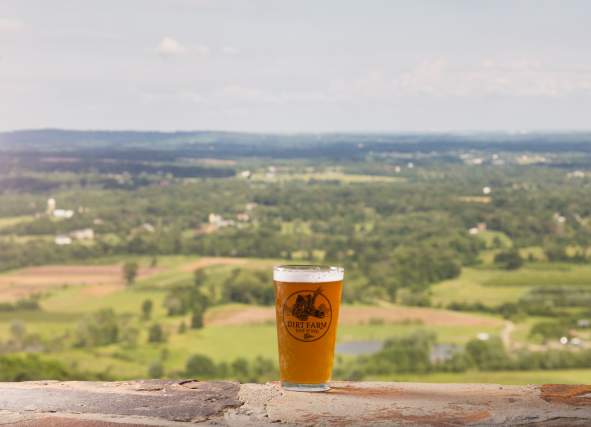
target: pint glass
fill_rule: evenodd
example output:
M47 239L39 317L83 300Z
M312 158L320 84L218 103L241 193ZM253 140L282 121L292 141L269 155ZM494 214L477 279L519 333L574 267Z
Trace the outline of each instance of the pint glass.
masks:
M328 382L331 377L344 271L341 267L310 265L284 265L275 267L273 276L276 293L276 308L280 377L282 386L287 390L302 391L325 391L329 389Z

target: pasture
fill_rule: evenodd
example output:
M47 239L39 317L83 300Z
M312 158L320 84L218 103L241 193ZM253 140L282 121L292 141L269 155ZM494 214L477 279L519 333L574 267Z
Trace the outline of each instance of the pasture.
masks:
M146 376L148 367L153 361L161 361L167 377L181 376L187 359L191 354L203 354L215 361L229 363L241 357L251 360L261 356L277 361L274 307L239 304L214 305L205 312L203 329L179 332L180 323L190 324L190 315L168 317L163 303L170 287L192 283L195 269L205 269L207 276L204 288L215 301L234 268L258 269L270 272L271 266L282 261L274 259L170 256L158 258L156 263L149 257L96 259L92 264L32 267L0 274L0 296L6 301L16 296L42 292L41 311L22 311L0 312L0 341L10 338L12 321L23 321L27 332L48 340L70 335L84 316L105 308L111 308L119 315L126 316L139 333L137 344L129 346L119 343L90 349L63 347L43 357L59 359L80 370L106 374L116 378L128 379ZM341 312L337 342L381 341L410 334L418 330L430 331L436 334L439 342L462 345L482 332L499 336L505 324L502 318L484 314L455 312L440 308L412 307L383 303L379 305L343 305ZM591 268L583 266L567 267L550 264L529 264L522 270L507 272L485 268L464 268L460 277L433 285L431 292L434 305L443 307L452 302L481 302L492 306L515 301L549 272L555 274L567 272L567 280L579 284L591 275ZM565 383L576 377L564 371L541 373L494 373L470 372L459 374L439 374L390 378L432 381L468 381L509 383L538 382L556 377ZM121 264L131 258L140 264L140 273L135 284L126 287L121 276ZM531 318L517 324L512 336L513 341L527 342L530 327L542 318ZM165 343L149 343L147 330L153 323L160 323L166 335ZM142 320L140 316L142 303L149 299L154 303L150 320Z

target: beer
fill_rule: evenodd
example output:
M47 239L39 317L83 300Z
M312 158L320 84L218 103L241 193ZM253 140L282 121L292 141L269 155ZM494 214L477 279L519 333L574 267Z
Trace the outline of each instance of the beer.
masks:
M329 389L328 382L331 377L344 271L341 267L287 265L275 267L273 276L276 293L276 313L281 384L285 389L300 391L325 391Z

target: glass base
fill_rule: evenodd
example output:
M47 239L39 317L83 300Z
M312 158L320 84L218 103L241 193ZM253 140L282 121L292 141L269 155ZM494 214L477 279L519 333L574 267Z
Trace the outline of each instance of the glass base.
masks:
M310 392L324 392L329 390L330 388L328 384L302 384L287 382L281 382L282 388L289 391Z

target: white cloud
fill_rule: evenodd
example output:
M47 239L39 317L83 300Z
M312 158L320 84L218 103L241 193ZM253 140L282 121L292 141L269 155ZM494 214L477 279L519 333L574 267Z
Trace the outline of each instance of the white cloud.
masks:
M334 80L329 86L329 93L338 100L346 100L365 99L386 101L395 97L406 96L430 96L453 97L490 96L539 97L555 97L587 92L591 92L591 67L583 67L565 66L557 68L535 59L521 58L509 60L500 60L492 58L486 58L481 61L469 63L455 63L443 57L420 62L407 71L400 73L388 73L383 70L370 70L358 78L349 80Z
M157 53L162 56L167 57L175 56L180 55L185 53L187 49L180 43L175 39L171 37L167 36L162 38L156 49Z
M536 59L522 58L510 60L498 60L487 58L478 63L465 65L454 64L444 59L439 59L422 62L410 71L403 73L394 79L394 83L398 91L403 94L453 96L494 95L555 97L585 91L591 91L591 69L579 69L571 67L556 68Z
M25 27L24 26L23 22L17 19L7 18L1 18L0 16L0 32L17 32L23 29Z
M156 52L160 55L164 57L180 56L186 54L193 54L200 57L206 57L210 55L210 48L205 45L198 45L194 47L184 45L174 38L169 36L164 36L161 40L156 48Z

